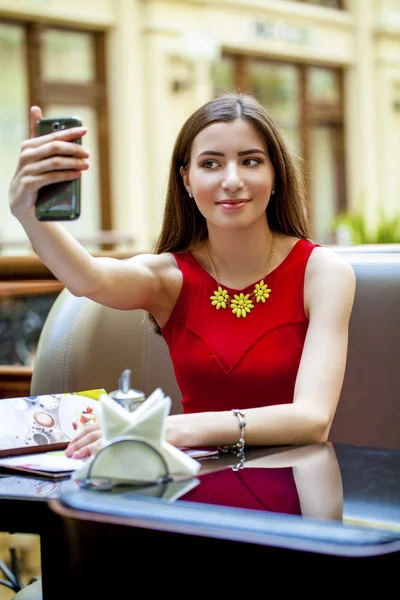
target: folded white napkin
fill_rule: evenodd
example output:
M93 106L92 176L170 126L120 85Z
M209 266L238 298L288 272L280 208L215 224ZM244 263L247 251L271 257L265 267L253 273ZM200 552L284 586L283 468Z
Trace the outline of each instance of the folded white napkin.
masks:
M165 476L167 470L170 475L191 477L200 471L200 463L165 440L164 419L169 414L171 407L171 399L163 393L159 387L134 411L130 413L107 394L100 395L101 408L100 417L103 433L102 443L97 452L80 468L73 473L73 479L84 480L94 478L106 478L114 481L135 482L155 482L159 478ZM124 436L130 436L139 441L115 441Z

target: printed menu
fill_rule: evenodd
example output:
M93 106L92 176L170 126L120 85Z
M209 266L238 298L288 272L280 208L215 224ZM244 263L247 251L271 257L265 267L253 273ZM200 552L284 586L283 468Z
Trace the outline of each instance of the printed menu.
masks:
M106 390L98 389L80 392L13 398L0 400L0 458L53 451L65 449L73 438L90 423L98 423L100 412L100 405L99 398Z

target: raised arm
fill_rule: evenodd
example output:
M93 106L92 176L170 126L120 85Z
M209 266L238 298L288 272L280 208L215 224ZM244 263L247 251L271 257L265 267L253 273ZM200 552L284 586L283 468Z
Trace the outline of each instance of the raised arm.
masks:
M102 304L121 309L144 308L157 313L157 309L154 305L154 298L163 298L164 283L163 276L168 273L171 262L168 258L144 254L125 261L108 258L94 258L57 222L40 222L35 215L35 204L39 189L48 184L78 178L88 167L88 153L83 146L71 142L87 133L85 127L68 129L35 138L36 121L43 117L39 107L31 107L31 138L23 142L17 168L11 183L9 193L11 211L23 226L32 244L34 250L58 280L62 282L74 295L88 297Z

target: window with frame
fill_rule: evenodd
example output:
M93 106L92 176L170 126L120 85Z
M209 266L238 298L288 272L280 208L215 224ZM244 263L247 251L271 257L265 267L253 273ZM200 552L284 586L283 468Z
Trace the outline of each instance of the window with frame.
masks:
M244 55L225 53L214 69L214 90L216 97L224 92L233 90L253 94L267 110L282 129L293 152L304 159L306 182L310 193L311 203L310 211L314 239L321 243L333 243L336 217L346 209L345 163L344 148L344 129L342 71L336 68L267 60Z
M104 33L18 21L0 21L0 131L0 195L7 198L9 184L16 167L22 141L29 136L29 106L39 105L46 117L78 115L89 128L83 142L90 152L90 169L82 175L82 215L76 222L63 224L78 239L85 239L89 250L106 249L99 241L101 232L112 230L109 176L105 51ZM0 213L0 253L5 254L23 254L31 252L30 246L20 225L4 203Z

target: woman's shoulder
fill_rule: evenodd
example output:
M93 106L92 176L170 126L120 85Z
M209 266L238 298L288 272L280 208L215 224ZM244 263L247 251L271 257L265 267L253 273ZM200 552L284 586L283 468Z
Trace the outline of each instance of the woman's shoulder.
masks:
M348 260L331 248L319 245L314 247L309 259L306 270L305 285L305 290L311 290L314 297L322 297L327 296L345 299L347 297L350 301L354 296L356 281L354 269Z
M163 287L168 286L174 283L178 284L181 279L181 272L173 253L169 252L165 252L159 254L147 252L149 253L139 253L127 260L129 261L139 269L142 273L146 273L156 281L158 281L158 284Z
M354 271L352 266L348 260L333 249L322 245L316 245L311 253L308 267L310 272L315 274L316 276L321 275L328 276L332 275L332 277L339 276L354 278Z

